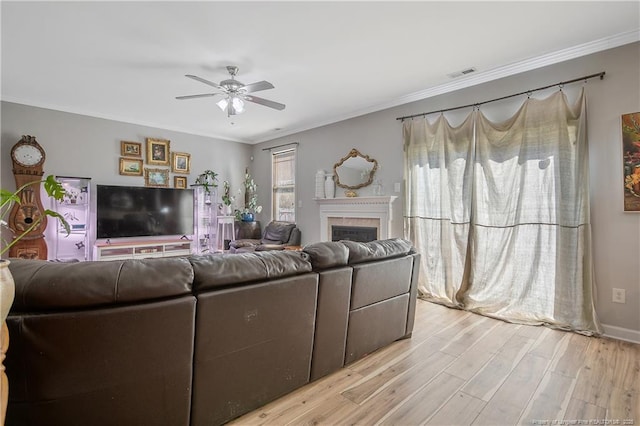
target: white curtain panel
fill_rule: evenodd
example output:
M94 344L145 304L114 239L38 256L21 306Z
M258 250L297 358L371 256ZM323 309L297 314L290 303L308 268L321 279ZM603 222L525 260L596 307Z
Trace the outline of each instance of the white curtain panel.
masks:
M441 114L432 125L425 119L405 121L403 125L404 129L406 185L405 228L407 235L421 254L421 273L419 277L419 288L423 297L449 306L458 306L456 295L462 283L467 254L471 208L471 199L473 163L473 115L469 116L459 127L453 128Z
M601 333L594 309L589 208L588 157L586 133L586 103L583 91L573 106L569 104L564 93L560 91L543 100L528 99L514 116L501 123L492 123L480 112L474 112L458 129L451 129L442 116L432 126L425 120L406 121L404 127L407 182L406 221L408 235L425 258L420 290L425 298L509 321L528 324L544 324L588 334ZM470 137L461 130L465 125L474 130ZM432 207L433 202L450 207ZM462 153L461 147L468 147L468 152Z

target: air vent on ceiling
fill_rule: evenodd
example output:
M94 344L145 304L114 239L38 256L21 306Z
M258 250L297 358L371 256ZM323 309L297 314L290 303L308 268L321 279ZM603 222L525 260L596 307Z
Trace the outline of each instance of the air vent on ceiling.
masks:
M448 77L453 78L455 78L467 75L476 71L476 68L474 67L470 67L463 70L455 72L448 74Z

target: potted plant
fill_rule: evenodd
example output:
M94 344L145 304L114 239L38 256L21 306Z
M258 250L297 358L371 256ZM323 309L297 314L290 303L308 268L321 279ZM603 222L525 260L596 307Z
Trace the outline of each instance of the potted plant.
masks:
M30 182L20 187L13 192L11 192L0 188L0 223L2 227L9 229L5 217L10 211L14 203L20 203L19 195L22 190L31 185L43 183L47 195L54 198L59 201L63 200L66 194L65 190L60 183L56 181L54 175L48 175L45 180ZM39 224L45 216L55 217L60 221L68 235L70 232L70 227L64 217L58 213L49 209L45 209L42 216L36 220L23 232L13 238L11 242L8 242L3 239L0 249L0 256L9 251L11 247L17 243L21 239L39 225Z
M13 192L2 189L0 189L0 229L5 228L13 232L8 226L5 218L15 203L20 204L21 201L19 195L22 190L31 185L44 183L44 187L48 195L61 202L65 195L65 191L61 184L55 180L54 175L48 175L44 181L33 181L21 186ZM15 285L8 266L11 261L0 259L0 324L4 322L13 301ZM70 231L70 227L66 220L58 213L45 208L41 217L31 223L29 227L20 234L16 236L9 242L2 239L2 245L0 248L0 257L9 251L13 245L14 245L40 224L45 216L55 217L59 220L69 236Z
M245 206L243 210L236 210L236 219L246 222L253 222L255 219L255 214L262 212L262 206L257 204L257 185L252 178L247 168L245 170L245 178L243 183L245 190L244 199L245 197Z
M230 186L229 182L225 180L223 183L223 193L221 199L222 200L221 209L224 216L228 216L231 215L232 210L231 206L234 200L234 197L230 195Z
M211 198L210 198L212 190L218 187L217 173L211 170L206 170L196 178L195 184L203 187L205 192L205 204L211 204Z

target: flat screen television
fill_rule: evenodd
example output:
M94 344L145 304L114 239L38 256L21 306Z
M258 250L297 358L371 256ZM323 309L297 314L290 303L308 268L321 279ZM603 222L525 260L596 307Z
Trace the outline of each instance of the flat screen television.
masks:
M193 207L194 197L192 189L182 189L101 185L97 185L96 189L97 207L97 239L108 238L154 236L189 236L193 234Z

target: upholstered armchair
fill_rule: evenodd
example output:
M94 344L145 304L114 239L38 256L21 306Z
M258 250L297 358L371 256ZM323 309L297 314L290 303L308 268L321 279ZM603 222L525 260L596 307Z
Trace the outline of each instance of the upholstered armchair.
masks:
M287 246L299 246L301 242L301 233L295 223L276 221L272 221L264 228L260 239L240 239L230 242L230 252L244 252L255 251L282 250Z

